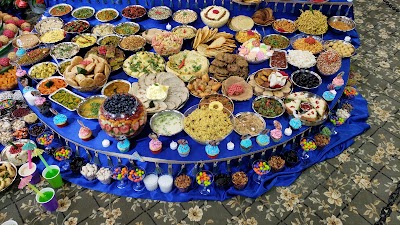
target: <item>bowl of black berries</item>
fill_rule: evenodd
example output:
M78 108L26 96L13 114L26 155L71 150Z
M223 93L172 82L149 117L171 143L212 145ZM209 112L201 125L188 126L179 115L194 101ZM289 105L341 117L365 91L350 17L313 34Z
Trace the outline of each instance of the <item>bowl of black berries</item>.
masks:
M314 89L320 86L322 82L322 80L320 76L316 73L312 71L308 70L301 69L292 73L290 78L293 84L301 88L306 89Z
M116 94L109 97L104 101L100 107L99 116L99 123L102 129L110 136L117 140L121 140L128 139L137 135L141 132L145 125L147 120L147 110L139 99L133 95L127 94Z
M75 157L71 160L70 164L70 168L72 172L76 174L80 174L81 169L86 163L86 162L85 158L81 157Z
M294 167L299 164L300 161L298 155L297 151L293 150L288 150L290 151L286 151L283 155L283 158L287 167Z
M232 177L228 174L216 174L214 178L216 186L222 188L226 188L230 186L231 178Z

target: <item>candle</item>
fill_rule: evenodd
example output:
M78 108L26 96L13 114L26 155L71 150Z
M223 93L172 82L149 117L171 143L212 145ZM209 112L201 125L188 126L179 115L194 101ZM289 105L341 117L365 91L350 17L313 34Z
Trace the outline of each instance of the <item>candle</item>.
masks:
M168 193L172 190L173 184L173 177L170 175L161 175L158 180L158 184L160 188L160 190L164 193Z
M149 191L153 191L157 189L158 187L158 176L154 174L150 174L146 176L143 180L144 183L147 190Z

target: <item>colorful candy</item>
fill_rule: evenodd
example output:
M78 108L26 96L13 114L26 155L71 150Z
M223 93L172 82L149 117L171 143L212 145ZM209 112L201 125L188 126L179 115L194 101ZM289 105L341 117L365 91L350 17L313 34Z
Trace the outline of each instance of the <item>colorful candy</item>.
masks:
M212 180L213 177L211 173L207 171L202 171L198 173L196 177L196 181L198 184L206 187L212 184L213 181Z
M135 168L135 169L130 170L128 175L128 179L134 182L138 182L142 181L145 176L145 171L143 169L139 168Z
M128 169L125 167L116 167L113 172L112 178L117 180L121 180L125 178L126 177L128 173Z
M36 140L38 144L45 146L47 146L51 144L54 138L54 134L47 132L43 133L42 133Z
M262 160L259 161L254 163L253 164L253 169L255 173L259 175L263 175L267 174L270 170L271 169L269 165L268 165L266 161Z
M304 151L312 151L316 149L317 147L316 142L312 139L303 138L300 142L300 145Z
M347 120L345 118L341 118L334 115L331 115L330 118L331 123L336 126L341 126L339 125L345 124L343 123Z
M72 154L72 152L70 148L66 147L60 147L62 148L57 149L55 153L54 154L55 159L59 161L68 160Z

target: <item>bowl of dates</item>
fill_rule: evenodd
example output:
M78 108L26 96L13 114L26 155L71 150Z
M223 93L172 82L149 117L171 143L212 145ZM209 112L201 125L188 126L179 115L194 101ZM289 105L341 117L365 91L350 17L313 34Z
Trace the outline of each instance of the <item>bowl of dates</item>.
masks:
M322 81L321 77L316 73L312 71L306 70L297 70L291 74L291 81L297 86L304 89L313 89L318 87L321 85Z

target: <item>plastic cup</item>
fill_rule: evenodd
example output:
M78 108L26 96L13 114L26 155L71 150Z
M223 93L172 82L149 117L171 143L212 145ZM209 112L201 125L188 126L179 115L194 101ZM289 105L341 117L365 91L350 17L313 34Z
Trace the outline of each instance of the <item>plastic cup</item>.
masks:
M42 173L42 175L49 183L51 187L55 188L59 188L63 186L63 183L60 172L60 168L59 167L55 165L51 165L50 168L52 171L56 171L53 175L52 172L50 172L48 168L45 168Z
M149 191L153 191L157 189L158 187L158 176L155 174L150 174L146 176L143 180L144 183L147 190Z
M22 177L26 177L30 175L32 175L32 178L30 182L32 184L36 184L40 182L41 180L40 174L35 163L32 162L32 167L33 168L29 169L29 163L26 163L21 166L18 170L18 174Z
M173 177L170 175L163 175L159 177L158 181L158 185L160 188L161 192L165 193L169 193L172 189L173 185Z
M54 212L58 207L58 202L56 198L54 189L50 188L43 188L43 189L39 191L46 196L42 197L38 194L36 194L36 198L35 198L38 203L42 204L42 205L47 211Z

